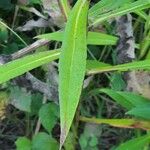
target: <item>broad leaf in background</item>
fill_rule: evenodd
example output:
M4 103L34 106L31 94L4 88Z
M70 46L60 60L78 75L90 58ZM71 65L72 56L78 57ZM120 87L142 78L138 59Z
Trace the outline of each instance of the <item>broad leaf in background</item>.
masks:
M60 52L61 51L55 50L52 51L42 52L35 54L27 56L23 58L21 58L17 60L12 61L6 64L0 66L0 83L3 83L17 76L24 74L24 73L33 69L47 63L56 59L58 59Z
M78 0L71 12L67 22L62 45L62 51L60 56L59 67L59 87L60 109L61 131L60 144L61 142L60 146L61 148L66 138L72 123L75 113L80 97L83 82L85 74L86 67L87 49L86 38L87 38L86 34L87 28L87 14L89 5L89 1L87 0Z
M30 5L33 4L41 4L42 3L41 0L28 0L28 1Z
M39 132L38 134L33 137L32 142L32 150L58 150L59 146L58 147L58 142L53 138L49 136L49 135L44 132Z
M5 10L11 10L13 7L14 6L11 2L11 0L0 0L0 9Z
M8 36L8 31L6 27L0 24L0 41L5 42L7 42Z
M114 36L103 33L95 32L88 32L87 39L87 44L90 45L116 45L118 38ZM49 40L59 41L63 41L64 33L64 32L59 31L57 32L49 33L36 36L35 38L37 38Z
M51 133L52 129L56 123L59 117L59 110L58 105L57 105L53 103L48 103L50 104L46 104L42 106L39 112L39 117L42 124L46 130L50 133Z
M10 97L10 104L11 104L17 108L22 111L31 112L31 93L27 92L25 88L20 88L16 86L12 86L14 87L11 87L10 92L11 90Z
M120 91L125 89L126 88L126 84L122 77L122 74L120 73L112 73L111 77L109 77L110 81L110 85L112 90Z
M144 148L146 145L146 144L150 143L150 135L144 135L146 136L142 136L138 138L135 138L126 142L122 144L118 147L114 150L144 150Z
M20 139L19 137L15 143L17 148L17 150L31 150L31 142L28 138L24 137L20 137Z
M101 14L101 12L103 5L100 3L104 3L104 1L100 1L98 5L97 3L95 7L94 5L89 11L90 11L89 17L90 15L91 22L90 26L94 26L103 21L105 21L111 18L112 18L123 15L129 13L134 12L145 9L150 7L150 1L148 0L140 0L133 2L125 5L124 3L117 5L120 6L118 9L112 10L105 13ZM111 3L112 0L108 0L106 1ZM107 8L107 4L105 7ZM98 11L99 9L100 11L100 12ZM121 0L120 2L122 2Z

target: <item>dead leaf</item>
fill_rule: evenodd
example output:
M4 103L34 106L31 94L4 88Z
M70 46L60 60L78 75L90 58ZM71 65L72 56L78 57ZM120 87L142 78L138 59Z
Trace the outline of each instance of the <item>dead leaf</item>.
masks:
M32 19L32 20L27 21L25 25L23 26L18 27L16 30L21 31L29 31L34 30L32 29L39 27L37 28L48 27L49 25L49 21L46 20L42 18L41 18L36 21Z

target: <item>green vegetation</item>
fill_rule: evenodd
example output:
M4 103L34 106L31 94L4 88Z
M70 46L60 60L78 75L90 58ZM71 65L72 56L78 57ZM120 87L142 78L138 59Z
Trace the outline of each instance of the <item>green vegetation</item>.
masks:
M65 0L20 0L16 1L6 0L0 0L0 85L0 149L5 150L11 149L24 150L81 150L150 150L150 145L150 71L150 15L149 17L150 0Z

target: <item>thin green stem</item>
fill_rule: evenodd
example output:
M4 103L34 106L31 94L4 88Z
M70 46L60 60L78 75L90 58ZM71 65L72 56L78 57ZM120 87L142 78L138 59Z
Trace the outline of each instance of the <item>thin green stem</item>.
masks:
M13 33L25 46L28 46L26 42L15 32L7 25L3 22L0 20L0 24L1 24Z

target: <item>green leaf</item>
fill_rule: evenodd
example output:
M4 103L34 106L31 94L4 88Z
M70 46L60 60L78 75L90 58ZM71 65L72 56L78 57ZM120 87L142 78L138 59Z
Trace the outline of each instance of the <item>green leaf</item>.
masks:
M110 76L110 81L111 89L113 90L120 91L125 89L126 88L126 84L122 77L121 73L113 73L111 77Z
M10 100L11 98L10 103L17 108L22 111L31 112L31 93L28 93L25 88L20 88L16 86L13 86L11 89L10 98Z
M142 107L149 106L150 108L150 102L149 100L145 98L140 95L134 94L136 93L126 92L122 92L109 89L95 89L97 90L93 90L92 93L97 93L102 92L108 95L113 99L119 104L123 106L124 107L129 110L135 107Z
M127 112L126 114L132 115L136 117L139 117L143 119L147 119L150 120L150 106L141 107L143 106L139 107L136 107Z
M24 137L20 137L20 139L19 137L15 143L17 148L17 150L31 150L31 142L28 138Z
M29 114L34 115L38 115L39 111L43 104L42 102L43 100L43 95L39 93L36 93L32 94L31 100L32 98L31 107L31 113Z
M114 150L143 150L146 144L148 144L150 141L150 135L144 135L146 136L142 136L138 138L135 138L126 142L122 144Z
M98 7L97 9L96 7L96 13L94 8L91 8L90 13L91 15L90 16L92 19L92 24L91 22L90 26L98 25L97 24L103 21L105 21L111 18L112 18L123 15L129 13L134 12L145 9L150 7L150 0L139 0L137 1L136 1L132 3L127 4L122 6L117 9L111 10L113 11L109 11L105 13L102 13L101 15L101 10L103 9L102 6L104 5L98 5ZM100 10L100 12L97 11L98 10ZM99 4L101 2L100 0ZM95 7L97 6L92 6ZM104 2L103 0L102 2ZM120 2L122 2L121 0ZM96 16L98 17L95 17Z
M86 39L87 14L89 5L89 1L87 0L78 0L71 12L67 22L62 45L62 50L60 58L59 67L59 87L60 109L61 131L60 143L61 143L60 147L62 146L66 138L73 120L77 106L79 101L82 88L82 86L85 74L86 66L87 50Z
M116 127L123 128L137 128L141 129L148 130L150 129L150 123L149 121L132 119L109 119L93 118L89 118L80 116L79 120L84 122L96 124L105 124Z
M109 64L107 64L93 60L87 60L87 74L95 74L104 72L115 71L120 71L124 72L122 71L134 70L143 69L150 70L150 60L146 59L148 60L138 61L137 61L129 63L119 65L113 66Z
M59 110L57 105L53 103L48 103L50 104L46 104L42 106L39 112L39 117L42 124L46 130L47 130L50 134L52 130L58 119L59 115Z
M6 27L0 24L0 41L2 41L6 42L8 38L8 31Z
M42 4L41 1L42 0L28 0L30 5L33 4Z
M132 103L126 99L121 95L115 91L114 90L106 89L101 89L97 91L102 92L108 95L119 104L125 108L130 109L134 107Z
M60 52L61 51L55 50L52 51L42 52L35 54L27 56L23 58L21 58L17 60L12 61L6 64L0 66L0 83L3 83L17 76L24 74L24 73L29 71L44 64L48 63L53 60L58 59Z
M125 5L129 3L130 2L132 1L130 0L120 0L122 1L118 0L102 0L100 1L94 5L94 6L90 8L89 13L89 18L97 17L97 15L104 14L104 13L108 13L108 12L119 8L120 7Z
M98 32L88 32L87 40L87 44L90 45L115 45L117 42L118 38L114 36ZM36 36L35 38L37 38L49 40L59 41L63 41L64 36L64 32L59 31L57 32L49 33Z
M47 134L43 132L41 132L39 133L33 137L32 142L32 150L58 150L58 146L59 148L57 141L51 137Z
M5 10L11 10L13 7L14 6L11 2L11 0L0 0L0 9Z
M118 38L114 36L98 32L88 32L87 43L89 45L116 45Z

